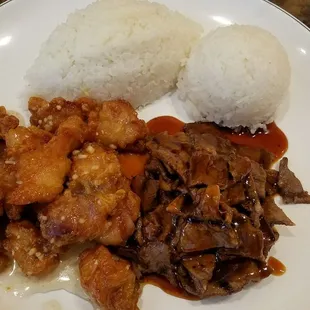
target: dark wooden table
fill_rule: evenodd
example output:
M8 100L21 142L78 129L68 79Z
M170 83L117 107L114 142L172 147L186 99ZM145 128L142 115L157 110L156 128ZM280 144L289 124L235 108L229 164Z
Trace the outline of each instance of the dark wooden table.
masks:
M270 0L292 14L303 22L310 27L310 0ZM6 1L7 0L0 0L0 4ZM23 0L26 1L28 0Z
M271 2L273 2L290 13L296 17L308 26L310 27L310 0L274 0Z

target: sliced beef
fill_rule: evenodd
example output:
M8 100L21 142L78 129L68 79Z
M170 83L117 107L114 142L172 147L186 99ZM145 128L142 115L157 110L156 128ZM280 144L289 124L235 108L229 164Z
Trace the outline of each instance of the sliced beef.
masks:
M182 260L182 264L178 267L178 278L183 288L189 293L203 298L207 293L209 282L213 275L213 271L215 267L216 261L215 255L211 254L203 254L198 256L187 258ZM211 291L212 287L208 290Z
M264 242L263 253L265 257L267 257L270 250L275 243L278 239L279 235L276 230L272 227L270 225L263 217L261 220L260 228L263 234L263 244Z
M157 199L156 201L158 191L159 189L159 181L157 180L149 179L145 182L144 187L141 202L142 211L147 212L151 210L156 207L157 203Z
M146 180L147 180L147 177L143 175L137 175L132 179L131 184L132 191L137 194L140 198L141 200L142 198Z
M225 138L223 133L214 123L204 122L196 122L194 123L189 123L184 126L184 132L188 133L189 134L197 134L199 135L208 133L214 136Z
M281 208L277 206L273 198L271 197L267 197L262 206L263 206L264 212L264 217L266 221L267 221L269 225L275 225L275 224L279 225L294 226L295 224L289 219Z
M184 203L185 197L184 195L180 195L177 197L167 206L166 211L173 214L179 215L183 215L182 208L182 207Z
M170 283L177 286L177 282L175 274L175 268L171 262L171 255L170 250L168 245L162 242L155 240L157 241L149 242L141 247L139 251L139 260L142 274L150 274L155 273L163 276L167 278Z
M273 155L263 149L244 146L232 143L227 139L228 135L212 124L202 123L185 125L185 132L171 136L166 133L147 138L146 147L151 156L145 167L145 174L132 179L132 188L141 198L142 214L136 224L135 236L128 241L118 254L133 261L136 273L141 280L146 274L156 274L167 278L170 283L199 298L228 295L239 291L250 282L257 282L271 274L266 265L266 259L270 250L280 236L273 225L295 225L274 202L273 197L279 191L287 203L310 199L293 173L288 170L285 160L281 162L280 171L269 169L274 159Z
M235 212L233 220L235 224L235 228L239 244L237 248L230 249L224 248L226 249L219 249L219 254L226 256L240 256L260 260L264 260L263 251L264 244L263 241L263 234L261 230L253 226L250 221L247 217Z
M221 155L223 155L227 157L235 152L235 148L233 147L228 139L217 136L215 136L209 133L199 135L195 134L190 134L189 136L193 144L194 150L199 151L204 151L210 153Z
M266 170L266 189L265 187L266 195L269 196L273 196L278 193L278 180L279 172L275 170L271 169L267 169L269 170Z
M179 184L180 183L179 180L174 180L168 179L168 180L161 176L159 178L159 189L166 192L177 190L178 190Z
M161 177L166 180L170 180L169 179L168 173L161 161L156 158L151 158L151 159L147 164L145 168L145 171L146 169L147 173L151 173L156 179L159 179Z
M310 196L308 192L304 191L302 184L292 171L288 167L288 160L285 156L280 162L278 183L280 195L282 196L284 203L288 204L293 203L310 203Z
M209 187L197 190L194 200L195 208L192 215L194 217L202 220L221 221L222 219L219 207L220 203L220 189L218 185L211 185Z
M254 226L259 228L260 223L260 219L263 214L263 209L261 205L259 197L256 189L256 185L252 176L252 174L250 174L247 178L245 182L246 193L247 197L247 201L241 205L249 212L249 214Z
M147 214L142 220L142 230L141 228L143 238L146 242L151 241L157 240L161 241L165 241L167 237L171 231L173 227L173 217L170 213L166 212L165 208L162 204L161 206L159 206L153 211Z
M266 182L267 176L266 172L262 166L258 163L254 161L251 161L251 168L252 168L251 172L255 185L256 190L259 197L259 198L264 199L266 195L266 191L265 193L266 187Z
M244 286L252 282L258 282L269 275L268 271L264 273L262 272L263 266L261 266L256 262L252 260L238 259L234 259L236 260L227 261L217 264L216 269L214 272L214 276L213 281L221 283L225 286L229 294L237 292L243 289Z
M262 165L264 169L269 169L274 161L274 155L271 153L263 149L241 145L235 145L238 154L241 156L247 157L252 160Z
M177 173L184 182L186 182L190 156L187 152L187 149L190 148L189 139L184 133L177 134L173 136L171 136L166 133L162 133L157 135L151 140L146 143L146 148L150 151L152 156L158 159L163 162L168 171L172 174Z
M194 223L188 222L184 227L181 234L180 240L178 245L179 251L187 253L207 250L217 248L223 247L228 248L235 248L239 245L237 233L230 227L220 226L210 224L198 223Z
M238 182L242 180L250 173L252 168L251 165L251 161L246 157L237 156L235 157L229 161L229 171L233 178L234 182Z
M218 185L222 189L226 188L228 183L228 166L226 160L219 156L215 156L207 152L203 151L197 151L192 154L190 162L189 179L188 186L207 185Z
M213 271L215 267L216 259L215 255L211 254L205 254L197 256L188 258L184 258L182 261L183 266L186 268L193 278L195 278L199 280L204 280L208 281L212 278L213 274Z
M227 202L228 205L232 205L232 206L241 204L245 202L246 198L246 196L243 182L240 182L233 185L226 190L222 192L222 199Z

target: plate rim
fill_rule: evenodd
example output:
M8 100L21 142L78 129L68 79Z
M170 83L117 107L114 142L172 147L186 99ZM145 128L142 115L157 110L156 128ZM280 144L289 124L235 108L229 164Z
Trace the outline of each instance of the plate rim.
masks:
M294 20L308 31L310 32L310 27L309 27L304 23L296 17L284 9L282 8L278 5L274 3L269 0L261 0L264 2L274 7ZM6 0L9 1L13 1L11 0Z
M284 9L282 8L278 5L274 3L269 0L260 0L263 2L272 6L288 16L294 20L300 25L306 29L306 30L310 32L310 27L309 27L304 23L296 17ZM7 0L0 4L0 8L9 3L13 1L13 0L8 0ZM16 0L14 0L14 1L18 1Z

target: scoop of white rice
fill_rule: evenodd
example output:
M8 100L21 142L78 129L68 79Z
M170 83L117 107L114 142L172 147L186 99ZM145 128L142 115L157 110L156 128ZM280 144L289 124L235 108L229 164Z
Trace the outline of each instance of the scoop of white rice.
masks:
M49 100L60 95L69 101L82 96L87 96L100 100L122 98L128 100L136 107L149 103L165 94L175 86L182 62L188 57L191 47L199 38L202 31L202 27L179 13L171 11L165 6L147 1L131 0L100 0L90 5L85 9L77 11L69 16L66 22L56 28L42 47L39 55L25 77L27 85L26 96L41 96Z
M191 117L197 121L203 120L212 121L225 126L232 127L244 126L249 127L252 131L273 121L278 107L284 102L290 82L291 71L287 54L280 42L270 33L256 26L234 25L216 29L203 38L193 50L184 71L180 73L178 83L179 95L186 103L186 108Z

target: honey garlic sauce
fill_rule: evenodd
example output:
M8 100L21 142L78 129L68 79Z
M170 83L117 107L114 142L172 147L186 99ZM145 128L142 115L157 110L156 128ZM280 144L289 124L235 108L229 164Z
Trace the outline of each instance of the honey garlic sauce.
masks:
M13 264L10 268L0 274L0 289L13 296L20 297L29 296L38 293L46 293L48 292L62 289L84 299L88 299L88 298L81 286L79 279L78 258L80 253L86 248L90 247L89 243L88 245L78 246L73 248L66 253L58 267L50 274L44 277L28 277L24 274L21 271L15 262Z
M271 270L272 275L279 276L283 275L286 271L286 268L284 264L277 259L271 256L268 260L268 266Z

